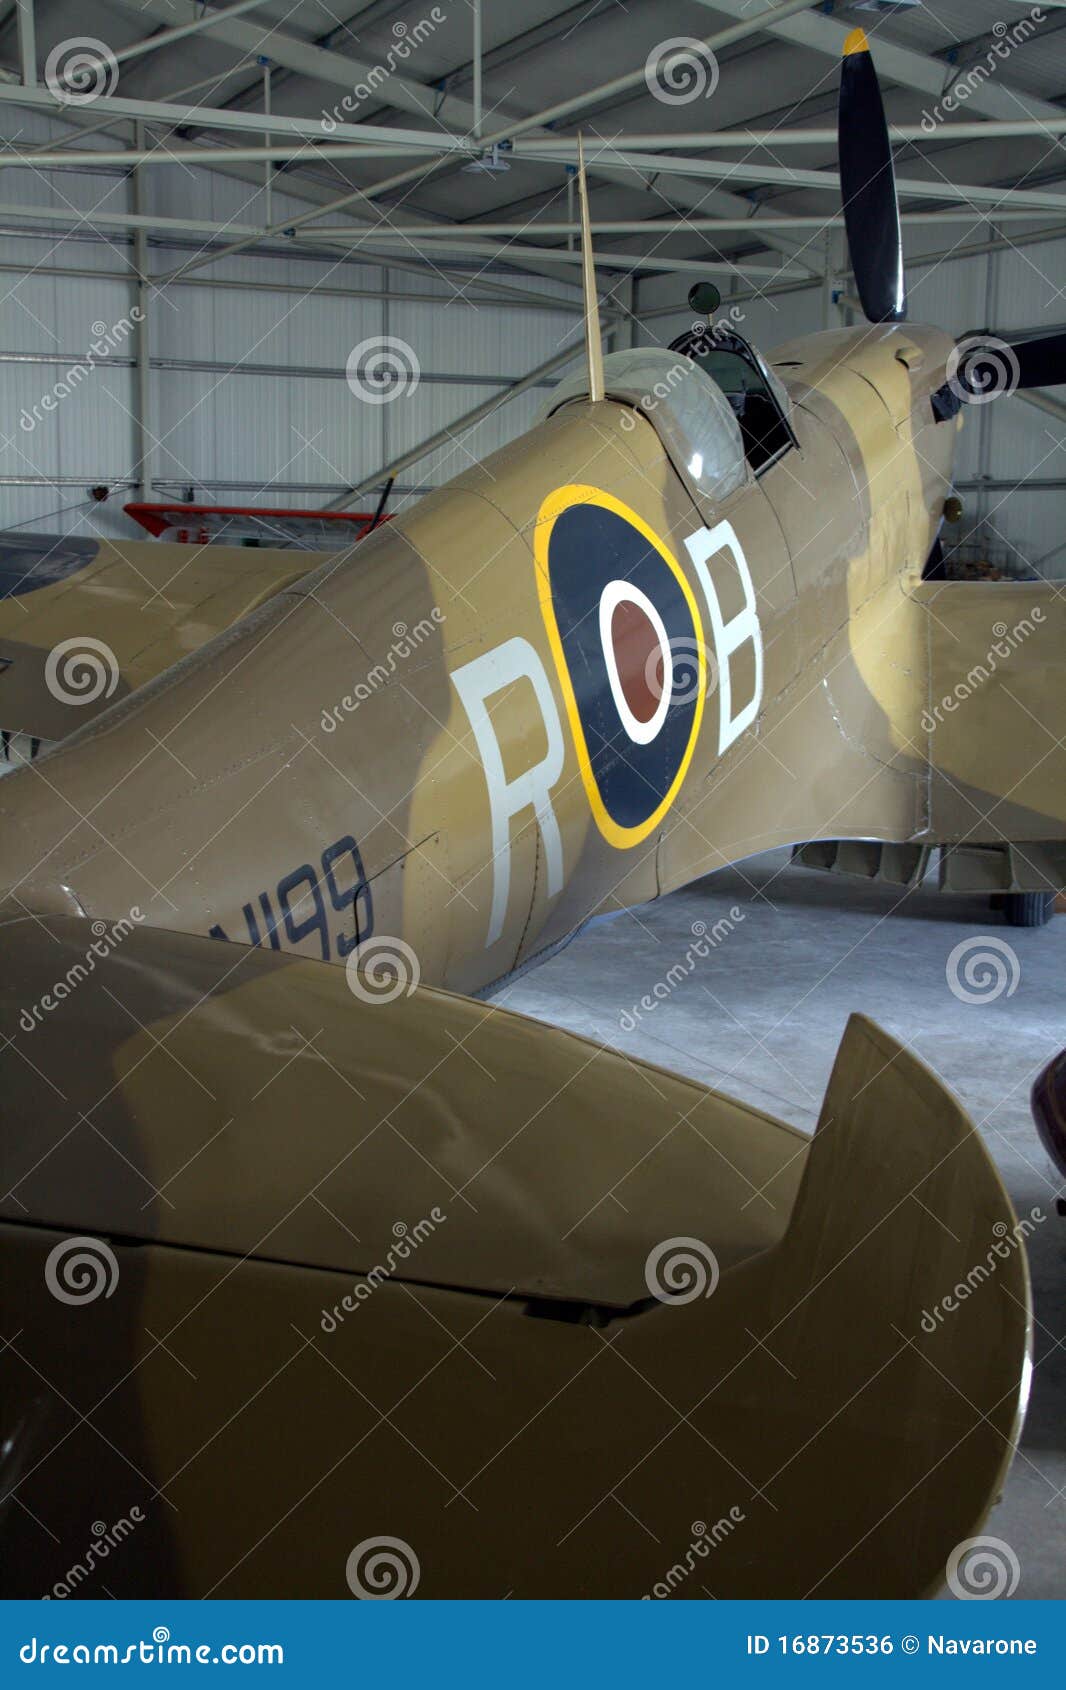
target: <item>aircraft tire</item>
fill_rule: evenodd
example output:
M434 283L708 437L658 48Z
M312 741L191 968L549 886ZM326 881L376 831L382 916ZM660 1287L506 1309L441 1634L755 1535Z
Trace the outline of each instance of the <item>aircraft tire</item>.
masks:
M1045 925L1054 913L1055 894L1026 892L1002 894L1002 905L1007 924L1016 927L1035 927Z

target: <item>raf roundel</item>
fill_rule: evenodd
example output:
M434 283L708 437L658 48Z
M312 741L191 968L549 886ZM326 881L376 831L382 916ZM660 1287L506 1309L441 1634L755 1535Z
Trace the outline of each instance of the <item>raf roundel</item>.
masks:
M699 608L679 564L653 530L630 507L594 486L570 485L554 491L541 506L536 529L535 553L540 604L562 688L585 790L600 833L614 846L626 849L647 837L668 811L684 778L700 731L707 681L707 666Z

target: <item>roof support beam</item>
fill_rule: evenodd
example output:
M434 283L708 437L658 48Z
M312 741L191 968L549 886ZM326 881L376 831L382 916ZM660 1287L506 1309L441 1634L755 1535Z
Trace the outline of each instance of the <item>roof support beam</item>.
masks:
M1027 403L1062 422L1066 422L1066 405L1045 391L1037 389L1017 389L1014 395Z
M220 12L206 12L189 23L165 29L152 36L132 44L112 54L115 63L120 64L140 56L146 55L195 33L213 30L220 20L235 17L264 4L266 0L239 0L234 4Z
M707 253L696 260L673 257L656 252L650 255L607 251L596 248L595 259L597 267L664 273L690 273L696 275L723 271L733 275L780 279L799 279L804 272ZM507 242L496 242L496 257L523 265L532 260L543 263L579 266L583 263L581 250ZM452 253L476 257L485 255L483 244L463 239L461 231L451 233L436 231L432 244L433 254ZM407 243L407 230L396 232L384 227L364 235L357 233L347 237L337 230L330 231L329 241L340 245L370 241L381 247Z
M580 235L580 223L528 223L440 224L412 225L397 231L336 227L308 228L302 241L285 243L285 255L321 259L321 244L345 246L357 252L368 238L382 245L403 241L424 242L440 250L462 247L468 234L500 241L501 258L523 251L511 243L513 237L532 234L550 237ZM259 232L255 225L117 211L93 213L93 226L151 231L163 245L168 234L227 235ZM663 238L679 235L743 231L749 226L746 219L663 219L656 221L607 221L591 225L593 234L635 237L652 234ZM951 208L932 212L903 214L903 226L941 226L947 222L968 223L1033 222L1032 211L997 212L990 214ZM0 219L22 219L74 225L85 223L84 213L75 207L34 206L0 202ZM773 218L771 226L787 229L823 229L843 226L843 217L799 216ZM723 268L759 275L763 267L723 258L717 264L711 259L695 261L698 269ZM579 260L580 254L572 249L537 248L538 257ZM1061 226L1045 226L1025 238L1041 240L1059 238L1066 232ZM1021 244L1018 236L1011 243L996 241L984 246L958 248L960 255ZM638 255L597 252L597 262L633 263ZM579 309L577 302L542 299L544 305L568 311ZM643 267L654 268L661 260L654 254ZM480 284L488 288L499 284L485 276ZM927 262L926 254L909 261L918 266ZM395 255L374 261L396 265ZM773 271L774 276L787 276L787 271ZM664 257L661 262L665 269L670 261Z
M756 146L786 147L816 145L838 147L837 127L816 126L761 129L743 128L716 131L621 133L611 139L629 152L673 151L678 149L745 148ZM931 131L920 123L889 125L890 142L897 143L937 140L958 141L1035 137L1066 132L1066 112L1053 106L1054 115L974 122L946 122ZM539 157L557 156L570 162L577 145L568 137L537 139L536 152ZM520 143L514 151L521 153L526 148Z
M175 286L194 288L298 295L302 298L335 297L357 303L366 300L390 300L396 302L426 304L443 308L454 303L452 299L436 294L390 288L347 288L325 285L308 289L307 285L269 280L232 280L208 276L189 278ZM129 282L128 273L64 266L50 270L47 274L93 281ZM577 318L580 314L580 305L564 300L529 296L521 301L525 309L542 310ZM470 308L510 308L514 302L506 298L471 292L465 288L462 303ZM0 263L0 273L26 278L26 264ZM11 233L35 234L39 232L7 229L0 229L0 234ZM610 315L611 307L601 309L605 321ZM391 255L388 261L391 270L397 267Z
M880 29L873 40L873 52L880 76L939 100L944 90L945 73L950 69L940 60L892 41ZM808 10L803 15L786 19L776 15L775 8L758 13L754 20L757 28L832 58L840 59L844 41L854 26ZM998 75L975 86L968 94L967 108L995 118L1016 119L1020 114L1039 119L1062 119L1062 109L1036 96L1021 93ZM752 0L698 0L699 4L715 12L752 21Z
M298 42L281 32L239 22L220 26L215 36L243 49L266 52L278 62L311 78L353 90L353 79L369 72L359 61ZM452 136L442 151L454 151L456 141L472 137L476 118L475 107L451 95L440 103L432 90L394 71L383 84L379 82L377 97L399 108L433 116L436 124L461 128L464 137ZM645 67L528 117L512 117L505 125L482 139L485 148L516 135L541 130L545 124L644 83ZM446 159L434 164L420 166L336 198L322 208L334 213L361 201L365 210L375 198L417 181L447 163ZM662 179L656 184L665 201L704 209L709 203L736 214L747 209L747 203L713 189L713 198L679 178ZM765 21L743 20L706 38L711 51L759 32ZM164 17L168 0L119 0L124 6ZM787 17L810 7L816 0L785 0L771 13L775 17ZM768 235L765 243L795 258L797 246L779 236ZM620 171L605 160L591 173L615 181ZM251 242L242 240L196 264L241 250ZM821 272L802 253L797 260L814 275ZM662 170L658 162L648 167L650 177ZM213 114L201 113L200 123L210 124ZM266 230L268 237L282 232L280 226Z
M549 296L484 273L483 268L463 261L449 263L447 271L413 249L406 259L391 253L387 260L390 268L418 276L422 281L433 275L453 288L450 298L477 299L477 303L520 303L535 309L580 310L579 291L573 301L564 296ZM99 122L87 123L80 109L58 105L48 89L20 90L24 103L49 110L49 114L76 134L93 133L102 126ZM311 202L312 212L318 212L331 197L329 189L315 178L291 172L286 178L285 191L290 197ZM256 187L260 181L257 166L234 163L228 154L223 164L204 159L202 167ZM346 261L362 265L384 262L355 253L351 248L351 235L360 233L363 227L355 217L349 227L345 226L344 241ZM313 230L308 230L306 255L323 263L330 243L318 239ZM63 208L40 208L39 216L83 226L86 220L83 212L66 219ZM258 114L234 113L235 125L246 126L244 120L250 116L254 127L288 121L303 124L305 120L266 119ZM292 237L287 227L280 233L277 244L286 246L292 255L300 255L303 243ZM34 207L10 207L13 216L28 217L39 215ZM105 117L105 124L127 124L127 113ZM265 243L261 228L247 245L262 248ZM572 283L546 270L557 287L561 284L569 290ZM203 83L177 91L170 99L183 98ZM165 224L174 227L180 220L152 219L157 229ZM108 215L97 213L94 220L101 225L109 221ZM94 102L95 111L108 105L106 97ZM394 211L389 219L394 228L402 221ZM233 224L218 232L232 237ZM391 138L397 131L389 129L382 131ZM161 284L163 277L153 278L155 286ZM376 208L371 208L376 219L381 220ZM219 76L206 80L217 85ZM409 131L417 140L422 132Z
M296 137L292 141L269 145L226 147L207 144L197 146L114 150L96 149L17 152L13 150L0 150L0 168L26 167L44 169L109 167L126 169L142 166L165 166L169 164L216 164L300 160L306 163L324 159L343 160L357 164L368 158L410 157L412 148L393 145L352 145L348 142L316 144L311 151L304 139Z
M256 134L270 133L317 141L326 137L321 120L214 107L102 95L92 101L92 113L119 119L138 119L175 128L190 127L239 130ZM457 152L465 161L473 152L470 142L461 136L429 131L344 122L330 131L330 137L357 146L364 144L387 145L397 152L409 150L416 154ZM67 109L47 87L0 83L0 100L42 109L66 121Z
M446 142L448 129L466 134L473 132L475 114L473 106L450 95L441 100L439 92L391 67L383 77L384 67L304 41L285 33L268 21L228 20L217 11L212 16L211 37L246 53L268 55L275 63L314 81L341 88L353 97L358 86L365 84L369 91L366 101L354 100L354 104L384 103L432 122L439 139ZM173 16L171 0L118 0L125 10L169 24ZM216 108L204 108L193 122L213 126ZM325 133L319 119L318 134Z
M554 237L581 236L580 222L528 220L521 222L473 222L449 227L438 224L405 224L402 234L414 240L443 241L466 235L493 237ZM655 220L595 220L590 226L592 235L637 236L661 236L742 232L749 230L750 218L686 218L665 216ZM941 226L946 223L997 223L1005 221L1033 222L1033 211L1023 210L983 212L975 208L946 208L933 211L900 214L903 226ZM821 230L844 227L843 215L784 214L766 218L766 228ZM342 228L323 228L314 232L337 238L346 233ZM10 205L7 210L12 213L17 209Z
M836 170L816 170L761 164L757 162L704 159L688 159L683 155L662 157L662 168L683 172L695 177L808 187L840 192L840 173ZM948 182L940 178L929 179L896 177L896 187L900 194L953 202L968 200L975 205L1031 206L1035 209L1066 210L1066 195L1045 193L1041 190L1025 190ZM655 156L620 153L613 155L625 161L625 168L639 171L655 168Z
M0 169L24 167L47 168L167 166L173 164L227 164L298 158L346 160L357 163L368 157L394 157L411 152L407 146L353 146L346 142L317 144L310 153L304 140L296 137L292 142L250 148L191 147L111 150L0 152ZM664 168L697 178L839 190L841 177L837 171L764 164L757 160L738 161L667 156L660 161ZM972 205L1008 206L1014 204L1045 210L1066 209L1066 197L1045 192L954 183L938 179L896 177L898 193L951 202L965 199ZM618 172L656 173L657 161L653 155L639 155L628 148L611 146L611 166ZM517 156L540 160L539 148L534 144ZM447 234L460 226L444 223L434 226L434 233ZM464 226L468 235L481 232L476 225ZM436 153L438 149L431 142L425 150ZM747 218L742 225L749 229L753 219Z
M37 84L36 48L34 0L16 0L18 42L22 82L24 86L29 87Z

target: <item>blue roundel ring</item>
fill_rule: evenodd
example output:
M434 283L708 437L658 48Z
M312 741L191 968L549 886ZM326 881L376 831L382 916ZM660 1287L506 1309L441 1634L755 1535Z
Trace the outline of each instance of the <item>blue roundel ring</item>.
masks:
M625 849L648 837L669 810L684 779L698 739L707 688L707 658L699 607L680 565L658 535L626 504L598 488L574 484L556 490L541 505L535 535L535 556L541 609L563 692L585 790L599 830L612 845Z

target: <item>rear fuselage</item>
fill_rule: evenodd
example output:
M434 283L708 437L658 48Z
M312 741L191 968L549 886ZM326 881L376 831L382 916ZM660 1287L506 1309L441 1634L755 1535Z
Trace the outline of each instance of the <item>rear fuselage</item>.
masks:
M951 339L937 330L895 328L832 332L780 347L770 361L788 392L796 447L720 500L704 500L663 443L654 409L578 401L404 513L347 557L333 558L2 787L2 883L25 905L116 917L136 906L150 923L342 962L372 936L397 936L416 949L424 979L477 990L558 941L595 910L637 903L759 849L834 832L894 837L909 824L911 767L887 767L900 749L881 681L901 658L862 636L898 610L901 583L919 580L949 488L956 423L934 423L929 394L942 385Z

